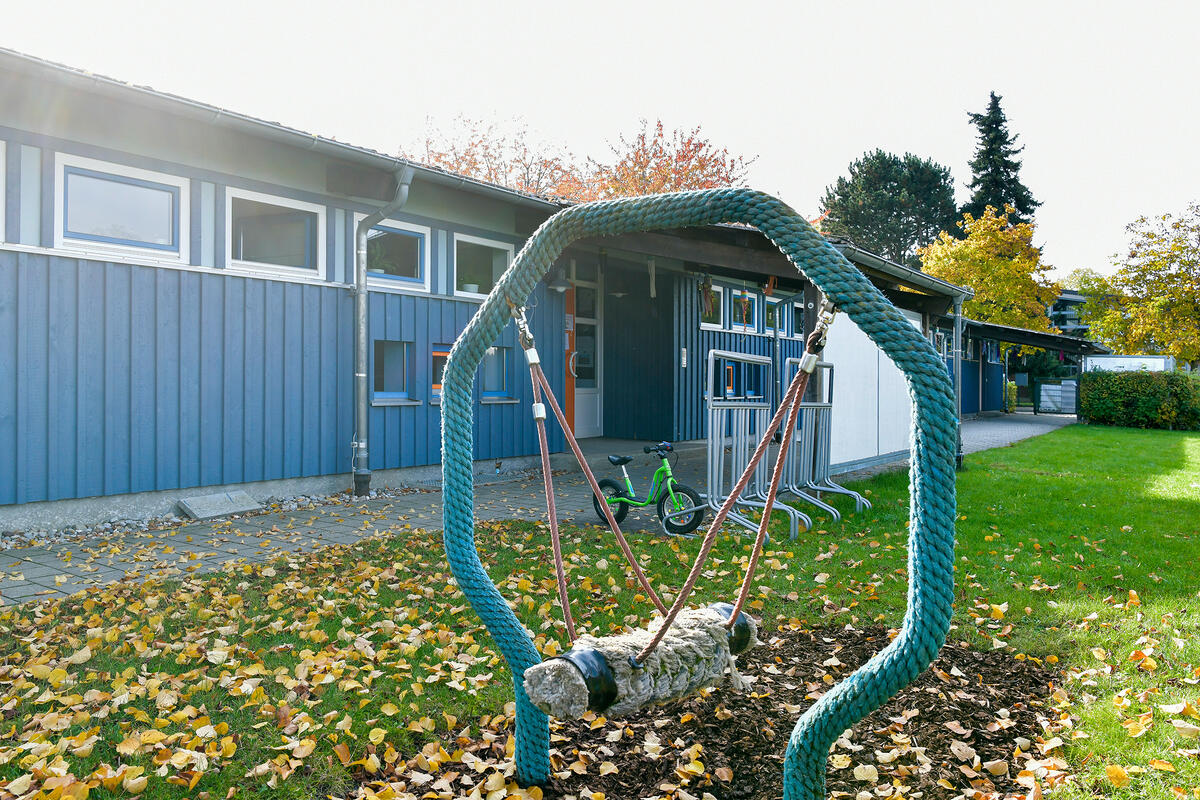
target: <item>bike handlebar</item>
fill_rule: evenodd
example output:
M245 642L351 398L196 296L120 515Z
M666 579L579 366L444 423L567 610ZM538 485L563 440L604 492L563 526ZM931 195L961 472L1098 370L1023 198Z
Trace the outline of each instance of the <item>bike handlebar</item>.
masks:
M656 445L650 446L651 445L644 446L643 451L646 455L655 452L662 454L673 452L673 447L670 442L663 441Z

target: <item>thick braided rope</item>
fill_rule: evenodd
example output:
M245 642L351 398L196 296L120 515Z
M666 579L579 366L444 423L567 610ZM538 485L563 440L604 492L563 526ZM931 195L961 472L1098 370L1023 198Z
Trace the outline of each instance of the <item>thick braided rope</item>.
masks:
M957 425L948 373L932 347L896 308L828 242L783 202L763 193L742 189L720 189L589 203L565 209L543 224L527 243L455 343L444 372L442 405L445 518L444 542L449 563L462 590L497 643L512 670L517 709L515 757L518 779L527 784L546 781L549 771L549 719L531 704L522 687L524 670L540 660L532 641L483 569L474 543L472 392L473 377L485 351L508 323L508 299L520 306L570 242L587 237L737 222L756 226L904 372L912 405L908 605L899 635L885 649L828 692L800 718L791 736L785 759L784 800L816 800L824 797L825 766L829 748L841 733L887 701L931 664L945 638L952 616L955 501L954 460Z

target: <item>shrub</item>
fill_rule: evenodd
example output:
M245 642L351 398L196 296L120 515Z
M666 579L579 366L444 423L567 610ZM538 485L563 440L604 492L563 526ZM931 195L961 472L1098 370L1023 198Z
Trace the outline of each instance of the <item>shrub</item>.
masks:
M1008 381L1006 385L1005 404L1005 409L1007 413L1011 413L1015 412L1017 406L1018 390L1017 384L1013 381Z
M1115 372L1095 370L1082 374L1079 385L1079 417L1089 422L1128 427L1185 430L1200 429L1200 379L1183 372Z

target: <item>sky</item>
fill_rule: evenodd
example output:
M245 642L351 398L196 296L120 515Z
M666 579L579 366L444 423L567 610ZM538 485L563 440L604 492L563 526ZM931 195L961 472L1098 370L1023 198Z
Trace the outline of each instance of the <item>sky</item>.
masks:
M389 153L420 140L429 122L445 127L458 115L487 120L523 119L534 136L582 155L606 156L611 142L660 117L668 128L701 126L708 139L734 153L756 158L748 181L815 218L824 189L847 171L849 163L874 147L931 158L952 170L959 202L965 201L976 132L966 114L982 110L995 90L1024 151L1021 178L1040 202L1036 241L1059 276L1081 266L1111 272L1111 257L1126 248L1125 226L1140 216L1182 211L1200 197L1199 4L1188 2L859 2L789 3L671 2L401 2L146 2L61 0L5 11L1 46Z

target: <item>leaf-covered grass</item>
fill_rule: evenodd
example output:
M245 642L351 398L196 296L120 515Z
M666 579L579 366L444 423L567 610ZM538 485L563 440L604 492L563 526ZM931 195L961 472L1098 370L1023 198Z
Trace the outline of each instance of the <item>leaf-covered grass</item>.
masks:
M118 797L344 797L404 760L416 760L422 789L437 792L448 771L470 776L484 796L506 786L502 763L476 764L455 749L469 739L510 736L511 686L501 657L449 576L437 533L414 529L396 516L363 513L378 535L358 543L171 583L127 581L83 595L0 610L0 800L23 795ZM1014 755L1014 769L1060 796L1176 797L1171 788L1200 789L1200 718L1200 597L1196 575L1200 535L1200 434L1074 426L1046 436L972 456L960 477L955 630L950 637L1055 664L1063 670L1061 712L1029 754ZM895 473L862 484L876 508L834 523L824 519L797 540L775 539L762 560L751 607L770 628L900 622L906 591L907 474ZM564 644L545 525L513 522L481 526L477 540L487 568L546 654ZM566 528L566 552L577 622L600 634L643 623L651 612L606 530ZM726 535L717 545L695 600L705 602L732 597L749 554L749 539ZM644 567L661 587L679 586L699 541L634 536ZM450 793L470 793L459 776Z

